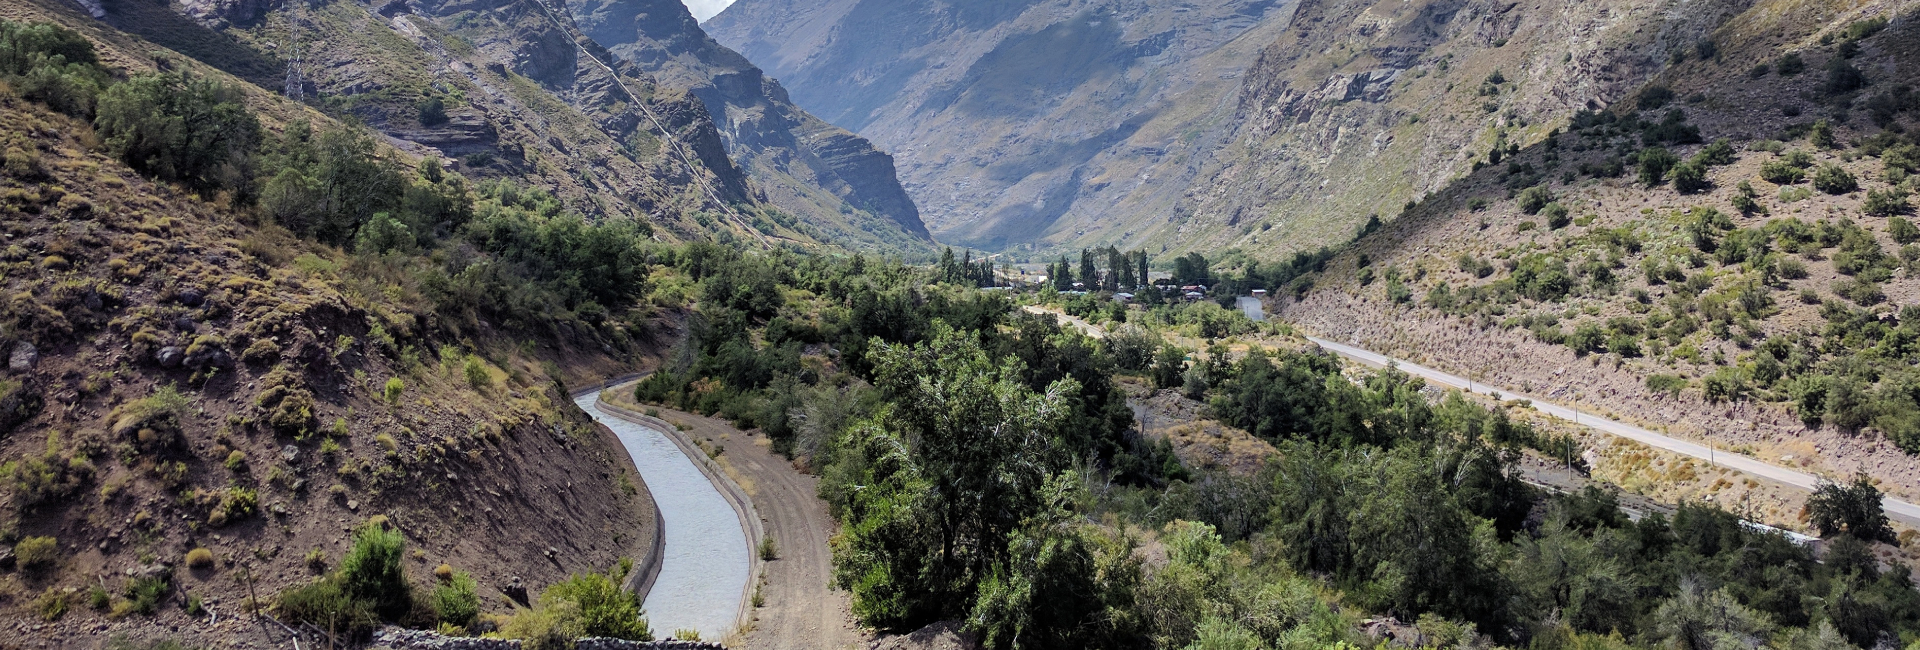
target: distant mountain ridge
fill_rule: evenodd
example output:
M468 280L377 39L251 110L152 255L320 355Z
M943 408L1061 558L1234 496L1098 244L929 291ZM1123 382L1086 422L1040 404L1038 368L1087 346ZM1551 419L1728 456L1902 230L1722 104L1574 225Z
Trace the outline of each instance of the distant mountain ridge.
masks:
M901 177L935 233L949 242L992 248L1140 242L1155 216L1164 219L1209 152L1220 142L1233 115L1239 74L1288 21L1294 4L1286 0L1233 0L1201 6L1135 1L1101 3L1078 0L989 0L978 2L831 0L817 4L792 0L740 0L704 25L715 38L755 60L793 89L796 103L895 152Z
M672 86L686 88L705 103L731 153L761 185L773 203L794 211L839 209L844 205L885 218L910 234L925 240L928 234L916 206L895 178L893 159L865 139L817 118L793 104L784 88L745 58L708 37L685 6L676 0L586 0L570 5L574 18L586 34L621 58Z

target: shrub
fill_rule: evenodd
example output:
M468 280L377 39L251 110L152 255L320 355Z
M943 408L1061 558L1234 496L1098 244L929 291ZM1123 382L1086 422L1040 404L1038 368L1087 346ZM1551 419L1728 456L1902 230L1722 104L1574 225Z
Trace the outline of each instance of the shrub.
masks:
M260 138L260 125L242 103L242 94L208 78L197 78L181 73L143 74L108 88L99 98L95 126L110 152L142 174L184 184L198 190L237 188L248 180L241 171Z
M405 382L396 376L388 380L385 384L383 392L383 398L391 404L398 405L403 395L405 388Z
M558 650L571 648L575 639L585 635L576 604L564 601L517 612L513 617L500 631L503 637L522 640L524 650Z
M213 566L215 562L215 557L211 550L202 547L193 549L188 552L185 557L185 563L189 568L198 569L204 569Z
M454 572L434 588L430 595L430 602L433 610L441 622L464 627L473 622L479 613L479 600L476 583L472 577L465 572Z
M1872 190L1867 193L1862 209L1866 214L1876 216L1891 216L1903 213L1910 209L1906 193L1899 190ZM1911 240L1907 240L1900 243L1906 243Z
M1903 217L1896 216L1889 219L1888 224L1889 235L1898 243L1905 244L1920 240L1920 227L1916 227L1913 222Z
M0 81L28 100L44 103L56 111L79 117L88 117L93 111L96 97L111 77L100 64L91 42L79 33L49 23L22 23L0 20Z
M58 544L55 538L48 536L26 537L15 545L14 552L16 560L22 569L33 572L44 572L52 568L58 559Z
M1749 215L1757 213L1765 213L1766 209L1757 200L1758 195L1750 183L1743 180L1738 185L1735 192L1730 198L1730 204L1744 215Z
M1808 128L1808 143L1820 149L1835 149L1839 144L1834 134L1831 124L1825 118L1816 121Z
M1521 211L1527 214L1536 214L1547 205L1556 199L1550 189L1543 185L1536 185L1525 189L1518 195L1517 204Z
M1721 137L1705 147L1692 158L1693 162L1702 166L1722 166L1732 164L1736 157L1735 152L1729 140Z
M1779 58L1775 64L1774 67L1781 76L1794 76L1805 70L1806 65L1798 52L1786 54Z
M540 597L541 608L575 613L582 636L598 636L640 641L651 641L653 637L647 621L642 615L641 602L636 594L621 589L620 582L625 576L616 570L603 574L595 573L577 574L546 589Z
M776 544L772 535L764 535L759 545L759 552L760 558L764 561L772 561L778 559L778 553Z
M1687 379L1679 375L1661 374L1649 374L1644 382L1648 389L1655 392L1665 393L1676 396L1687 387L1689 383Z
M1827 68L1827 76L1824 88L1825 92L1830 95L1838 95L1858 90L1867 86L1869 82L1861 71L1840 57L1829 60Z
M433 97L419 103L417 112L419 123L423 126L436 126L448 122L444 101L438 97Z
M179 441L181 426L189 412L190 403L172 384L157 389L151 396L127 403L115 409L109 416L113 436L135 443L145 450L156 450L172 446Z
M362 637L379 625L380 619L366 601L352 597L342 585L338 576L329 576L310 583L282 591L277 598L276 611L281 618L294 624L306 623L322 629L338 630L345 636L352 638Z
M464 375L467 382L475 389L484 389L490 386L492 382L491 376L484 363L477 357L469 355L464 365Z
M1850 193L1858 189L1857 179L1853 175L1837 165L1828 164L1820 167L1813 176L1813 188L1828 194L1839 195Z
M1763 163L1759 172L1762 179L1774 184L1783 185L1796 184L1804 180L1804 172L1801 168L1794 166L1783 160L1777 159Z
M121 616L131 613L150 615L157 611L160 603L170 594L172 587L170 575L163 573L158 575L139 577L128 582L125 589L126 602L116 609L115 613Z
M1639 181L1647 187L1655 187L1664 183L1667 174L1679 161L1677 157L1663 147L1650 147L1640 151L1637 156L1638 174Z
M50 622L60 619L69 611L68 594L54 587L50 587L33 601L33 608L42 620Z
M1685 194L1696 193L1710 188L1713 184L1707 178L1704 167L1694 162L1687 162L1678 165L1672 169L1672 183L1676 191Z
M369 521L356 532L352 546L340 563L339 576L341 587L352 598L366 602L370 610L381 616L383 620L396 620L407 614L412 605L412 592L402 564L405 544L403 536L396 530L389 530L378 522Z
M231 471L236 473L245 471L247 468L247 456L244 451L238 450L232 450L224 461L225 467Z

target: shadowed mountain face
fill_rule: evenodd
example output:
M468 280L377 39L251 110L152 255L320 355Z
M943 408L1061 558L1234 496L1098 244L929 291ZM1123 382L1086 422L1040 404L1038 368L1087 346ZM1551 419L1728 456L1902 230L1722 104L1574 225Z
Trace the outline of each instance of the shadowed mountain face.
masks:
M737 49L795 88L796 103L840 126L860 132L900 156L902 178L935 232L948 241L976 246L1132 244L1156 222L1162 223L1206 156L1221 143L1233 114L1241 73L1290 21L1292 0L1232 0L1214 3L1174 4L1136 0L1097 3L1080 0L985 0L974 2L859 0L741 0L704 25L717 39Z
M686 89L702 101L713 116L731 156L745 168L773 204L791 213L851 215L862 211L885 219L913 238L924 241L928 235L917 208L895 176L893 159L863 138L825 122L794 105L784 88L739 54L710 39L679 0L585 0L571 4L573 16L582 31L623 60L631 62L667 86ZM842 227L858 229L859 223L849 219Z

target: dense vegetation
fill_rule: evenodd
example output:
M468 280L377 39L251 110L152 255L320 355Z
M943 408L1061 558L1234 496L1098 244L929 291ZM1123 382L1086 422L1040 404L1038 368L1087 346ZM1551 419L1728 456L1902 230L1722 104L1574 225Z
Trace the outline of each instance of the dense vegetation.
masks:
M856 616L883 629L903 630L944 619L964 619L995 647L1309 647L1366 642L1355 630L1359 611L1414 621L1430 641L1481 639L1539 647L1835 647L1899 643L1920 628L1920 601L1903 566L1883 571L1861 554L1885 533L1863 512L1878 512L1879 493L1869 483L1835 486L1815 502L1832 537L1824 565L1811 550L1708 504L1684 504L1675 515L1630 519L1610 492L1596 488L1572 495L1544 494L1520 482L1514 463L1525 447L1575 462L1579 448L1454 395L1430 404L1419 381L1391 370L1350 382L1333 358L1310 353L1255 352L1228 363L1224 346L1189 363L1186 352L1163 342L1160 331L1201 332L1203 321L1219 318L1211 337L1258 327L1208 301L1125 313L1126 327L1098 344L1038 318L1013 313L1004 294L922 284L940 273L850 259L797 258L772 261L695 246L673 261L701 283L698 333L679 362L636 388L638 399L716 412L761 428L822 475L820 491L844 526L835 542L836 584L852 591ZM1208 399L1214 414L1280 446L1281 457L1254 477L1185 468L1164 449L1133 434L1127 416L1102 417L1101 396L1126 372ZM1166 554L1165 564L1141 561L1142 527Z

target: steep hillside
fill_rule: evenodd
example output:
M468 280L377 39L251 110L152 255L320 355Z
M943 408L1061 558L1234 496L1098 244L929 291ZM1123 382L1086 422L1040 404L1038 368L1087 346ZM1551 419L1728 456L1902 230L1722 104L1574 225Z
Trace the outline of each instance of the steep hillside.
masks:
M716 38L759 63L794 90L795 102L896 152L909 191L942 241L984 247L1134 245L1163 224L1187 185L1206 182L1200 164L1227 136L1242 73L1261 47L1279 37L1294 9L1286 0L1234 0L1214 3L1092 2L1081 0L1006 0L990 2L740 0L704 25Z
M277 5L231 0L187 0L168 7L143 3L107 3L104 21L198 58L268 88L285 86L289 60L297 59L305 96L326 110L353 115L412 153L453 158L459 171L476 177L523 179L551 191L585 215L636 218L660 227L662 234L678 239L723 235L806 247L828 242L858 248L910 251L922 246L914 220L871 219L834 195L846 184L830 177L773 178L757 172L748 158L735 159L702 98L686 93L691 81L660 85L653 72L623 64L575 27L570 16L531 0L300 3Z
M654 513L619 442L572 407L561 379L614 375L657 345L646 338L671 326L628 311L613 319L555 296L564 283L540 279L530 258L487 244L452 220L435 229L457 238L430 256L410 254L412 241L381 251L359 237L355 256L273 224L245 197L251 184L230 174L239 160L295 169L312 152L299 135L309 122L329 146L348 133L319 114L149 43L118 33L61 3L5 6L0 19L55 21L91 39L107 69L95 71L80 44L69 47L63 74L0 69L0 222L4 237L0 345L10 362L0 380L0 532L8 572L0 576L0 617L47 647L98 647L109 635L168 635L202 644L241 639L286 643L241 614L253 596L295 621L277 594L341 566L349 534L371 519L398 533L408 552L400 559L422 603L442 563L474 579L480 611L495 611L573 573L599 571L647 553ZM183 77L154 74L160 66L188 76L169 96L201 102L200 119L232 122L222 138L242 135L252 115L262 129L260 155L236 151L218 169L222 189L190 190L205 177L151 180L183 169L154 163L208 142L207 133L162 145L137 170L125 165L126 127L95 131L90 83L104 80L102 124L171 114L173 107L123 108L145 88ZM472 206L491 229L555 222L606 234L575 219L548 221L498 188L481 190L429 166L403 176L394 151L322 152L337 171L384 174L416 203L435 195ZM11 33L0 38L8 67L41 59L21 57ZM383 213L373 217L382 228L407 229Z
M664 86L685 90L699 98L714 117L727 148L777 207L821 220L830 235L860 241L881 241L902 249L924 248L928 237L918 209L896 179L893 159L865 139L816 118L790 101L784 88L738 54L712 41L678 0L589 0L569 5L582 31L622 59L658 78Z
M1920 320L1912 200L1917 159L1912 132L1920 106L1909 89L1920 79L1920 33L1912 18L1873 4L1810 17L1762 3L1721 23L1712 36L1718 56L1698 57L1708 46L1695 46L1613 113L1582 114L1563 131L1510 153L1446 185L1324 265L1324 273L1299 278L1278 312L1321 335L1411 357L1498 385L1575 402L1587 408L1775 463L1841 476L1863 470L1895 495L1920 497L1914 454L1920 452L1910 338Z
M1364 1L1316 0L1301 3L1293 29L1266 47L1247 73L1237 109L1235 132L1202 173L1210 182L1196 185L1155 240L1178 250L1214 250L1238 246L1265 258L1340 240L1373 215L1391 219L1404 203L1438 191L1464 175L1493 148L1535 143L1578 110L1610 107L1669 66L1692 59L1697 46L1756 3L1743 1L1700 3L1673 2L1599 3L1438 1L1377 3ZM1737 75L1764 53L1721 38L1722 51L1713 54ZM1827 17L1804 16L1807 7L1795 6L1779 29L1802 29Z

